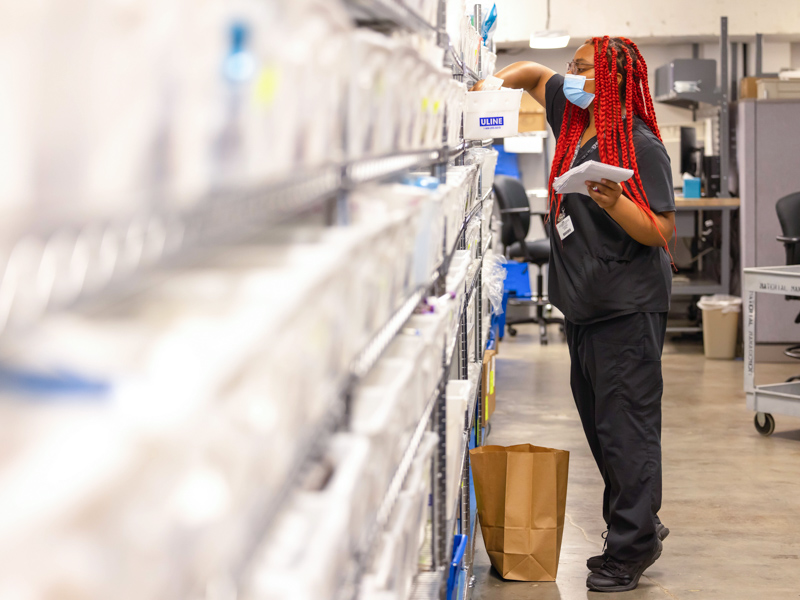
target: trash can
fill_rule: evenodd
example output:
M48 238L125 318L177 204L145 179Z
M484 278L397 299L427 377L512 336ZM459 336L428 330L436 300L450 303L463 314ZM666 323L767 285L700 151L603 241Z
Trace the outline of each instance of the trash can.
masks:
M696 306L702 310L703 318L703 329L704 353L706 358L715 359L734 359L742 302L741 298L725 295L703 296Z

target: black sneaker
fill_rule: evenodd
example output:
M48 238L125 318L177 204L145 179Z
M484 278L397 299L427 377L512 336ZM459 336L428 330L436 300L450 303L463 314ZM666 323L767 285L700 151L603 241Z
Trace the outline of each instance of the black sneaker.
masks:
M609 556L598 573L591 573L587 579L587 586L589 590L599 592L621 592L633 590L638 586L639 579L646 569L650 567L661 555L663 547L661 540L657 539L655 547L650 556L640 562L622 562Z
M656 524L656 531L657 535L661 541L665 540L667 536L668 536L670 532L669 528L665 526L658 520Z
M601 535L604 541L603 547L603 551L601 555L593 556L587 559L587 567L591 572L595 573L599 572L608 557L606 551L607 541L607 537L609 532L608 527Z
M591 557L587 561L587 568L594 573L599 573L599 572L608 556L604 550L603 554ZM656 524L656 531L658 538L662 541L669 535L670 530L659 521ZM607 530L603 535L604 540L607 535Z

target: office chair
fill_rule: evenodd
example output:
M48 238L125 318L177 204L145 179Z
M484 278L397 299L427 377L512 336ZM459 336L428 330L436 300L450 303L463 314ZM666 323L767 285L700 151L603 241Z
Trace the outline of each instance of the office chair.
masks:
M546 316L545 311L550 302L543 294L543 266L549 263L550 249L550 239L546 238L533 241L526 241L530 226L530 205L523 185L517 178L499 175L495 177L494 190L502 218L502 227L501 240L504 247L506 257L538 266L536 293L529 298L511 298L508 304L519 305L532 305L536 307L536 315L505 321L509 334L513 337L517 332L513 325L525 323L538 323L540 327L540 343L545 346L548 342L547 324L559 324L563 331L564 319Z
M787 265L800 265L800 191L781 198L776 205L776 209L782 232L782 235L777 237L777 241L783 243L785 247ZM789 357L800 360L800 345L795 345L785 349L784 354ZM785 300L800 300L800 296L787 296ZM787 382L800 381L800 376L788 378ZM800 313L795 319L795 323L800 324Z

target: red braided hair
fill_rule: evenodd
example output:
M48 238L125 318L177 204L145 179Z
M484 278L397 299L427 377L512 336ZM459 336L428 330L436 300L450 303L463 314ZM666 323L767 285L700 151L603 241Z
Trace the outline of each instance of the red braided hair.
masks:
M596 87L594 105L599 155L603 163L634 170L634 176L622 185L623 193L630 199L657 225L657 221L650 207L640 176L633 141L633 117L638 116L660 140L660 135L648 82L647 66L636 44L626 38L612 38L606 36L593 38L585 42L594 44L594 62ZM558 215L563 197L553 191L553 180L567 171L589 121L589 112L567 101L562 127L557 142L550 175L550 213ZM622 118L622 100L624 96L626 119ZM617 84L617 73L622 74L622 83Z

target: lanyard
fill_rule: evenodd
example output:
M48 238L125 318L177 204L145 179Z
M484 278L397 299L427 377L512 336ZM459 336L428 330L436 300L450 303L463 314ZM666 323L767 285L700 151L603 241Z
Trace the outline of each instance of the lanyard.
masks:
M580 141L576 146L570 165L570 169L573 168L575 162L581 149ZM561 222L566 216L565 208L562 202L561 211L556 220L557 224ZM587 150L586 154L593 152L598 146L598 140L595 140L591 147ZM567 236L566 235L561 237L562 239Z
M570 169L573 168L575 162L581 149L580 141L576 146L576 147L572 160L570 164ZM598 146L598 141L596 138L595 141L589 149L588 149L586 154L593 152Z

